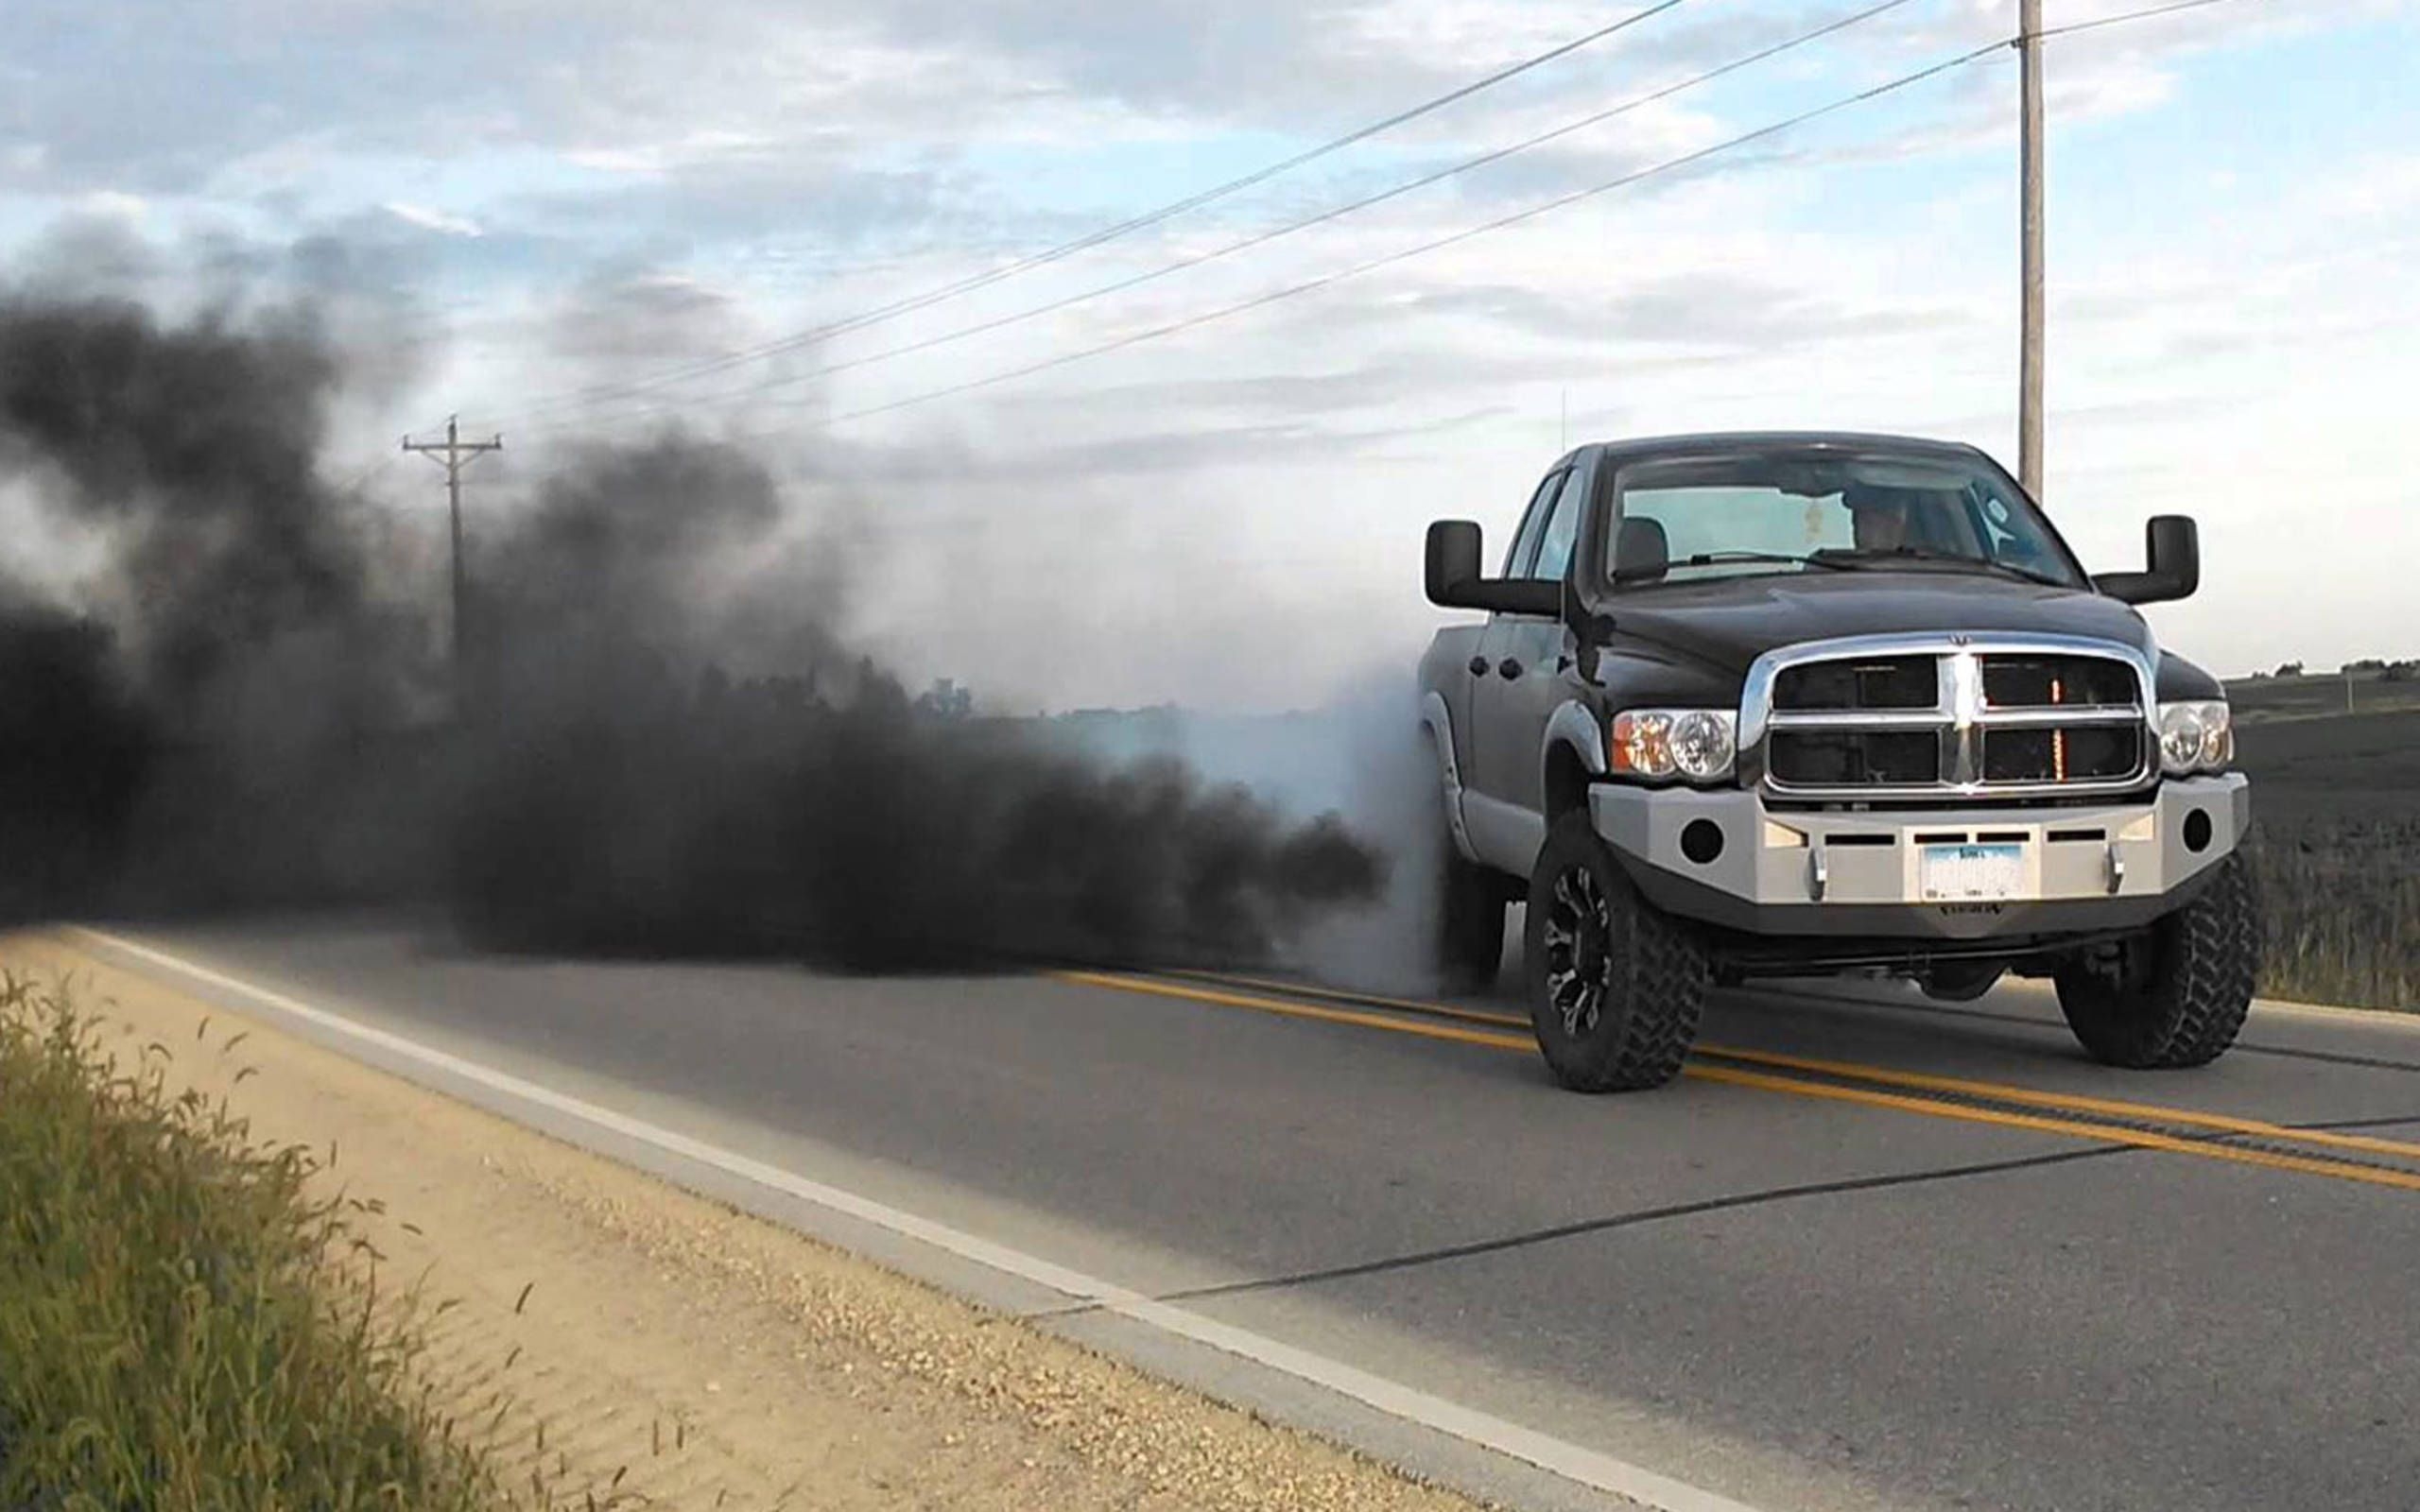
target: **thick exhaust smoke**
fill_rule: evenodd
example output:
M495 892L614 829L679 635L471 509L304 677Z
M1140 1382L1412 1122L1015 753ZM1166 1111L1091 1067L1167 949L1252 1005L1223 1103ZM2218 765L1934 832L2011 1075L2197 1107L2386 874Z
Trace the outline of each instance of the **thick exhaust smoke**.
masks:
M114 875L131 825L134 802L158 754L151 727L121 677L112 638L103 627L24 599L0 584L0 923L41 917L62 901L91 897Z
M377 609L360 520L321 484L316 459L338 366L332 346L305 313L211 314L171 329L130 301L13 296L0 300L0 484L56 534L89 544L95 565L70 585L0 585L0 648L8 765L22 776L0 799L12 843L7 861L17 909L100 896L120 903L294 901L321 896L359 866L321 848L341 833L364 739L393 722L416 631L408 618Z
M1417 660L1418 646L1408 646L1345 679L1340 693L1314 707L1275 714L1209 714L1163 709L1153 716L1105 719L1073 736L1096 750L1174 758L1207 780L1241 785L1295 820L1332 814L1383 861L1383 883L1366 903L1322 913L1284 941L1279 960L1332 983L1392 994L1431 996L1447 988L1437 958L1435 919L1448 839L1437 756L1406 669Z
M0 491L92 544L97 569L66 585L0 584L0 837L5 905L21 918L98 908L224 909L333 902L436 904L475 945L543 952L771 954L882 970L1039 957L1154 961L1253 958L1384 889L1387 866L1332 816L1300 818L1165 759L1112 767L1063 749L1029 721L981 716L953 689L918 697L848 644L850 554L747 452L675 433L576 457L478 541L458 690L422 582L405 582L381 511L325 484L321 444L348 369L340 346L303 309L223 313L170 325L130 302L16 295L0 300Z
M1382 881L1377 862L1332 819L1290 826L1238 786L1209 790L1174 762L1109 770L1046 746L1029 723L977 718L957 699L910 696L896 679L844 646L834 547L784 540L780 490L760 465L734 449L668 436L643 447L596 452L546 483L523 524L491 554L478 604L477 714L451 889L468 933L486 945L638 952L795 952L866 969L938 965L1012 956L1191 958L1255 954L1318 909L1372 895Z

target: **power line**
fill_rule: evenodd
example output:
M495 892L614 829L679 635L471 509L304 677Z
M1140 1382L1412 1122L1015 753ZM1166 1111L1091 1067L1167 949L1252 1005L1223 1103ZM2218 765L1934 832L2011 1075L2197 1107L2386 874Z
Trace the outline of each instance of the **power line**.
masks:
M2167 3L2121 13L2045 28L2037 34L2045 39L2083 32L2229 2L2229 0L2170 0Z
M1878 98L1984 58L2016 41L2004 38L1806 112L1682 156L1557 198L1472 228L1241 301L1037 362L824 419L817 428L827 428L900 410L1010 382L1168 336L1317 290L1531 219L1794 129L1829 114ZM2166 4L2042 31L2048 38L2221 4L2226 0L2172 0Z
M698 406L740 403L763 393L926 351L1000 330L1144 285L1328 223L1586 129L1823 39L1909 4L1911 0L1881 0L1864 9L1614 106L1318 213L1169 263L1063 298L921 339L734 389L622 413L617 420L638 420ZM562 419L536 428L542 432L562 429L577 421Z
M1051 264L1234 195L1436 112L1584 48L1680 6L1685 0L1658 0L1645 9L1454 89L1240 177L990 270L750 348L647 378L581 390L535 403L524 415L540 414L556 407L643 393L782 353L942 302Z
M1889 94L1990 56L2008 46L2007 39L1998 39L1956 56L1729 139L1572 192L1462 231L1225 306L1034 363L832 417L821 422L826 427L870 418L1030 376L1078 362L1163 338L1337 284L1379 269L1460 244L1683 168Z
M1569 206L1788 131L1820 118L1893 94L1985 58L2013 44L2015 39L2003 38L1776 122L1685 155L1557 198L1472 228L1241 301L1045 360L828 418L821 425L826 428L886 414L1012 381L1168 336L1320 289L1556 212ZM2218 4L2226 0L2174 0L2169 4L2042 32L2048 37Z
M2043 26L2043 0L2020 0L2018 34L2014 43L2020 57L2019 376L2017 416L2018 479L2026 494L2041 500L2045 486L2047 324L2045 198L2047 130L2042 45L2047 36L2075 34L2116 25L2199 9L2219 0L2171 0L2118 14L2071 24L2048 32Z
M375 475L382 473L395 462L395 454L384 454L354 472L344 481L335 486L331 491L340 496L356 496Z

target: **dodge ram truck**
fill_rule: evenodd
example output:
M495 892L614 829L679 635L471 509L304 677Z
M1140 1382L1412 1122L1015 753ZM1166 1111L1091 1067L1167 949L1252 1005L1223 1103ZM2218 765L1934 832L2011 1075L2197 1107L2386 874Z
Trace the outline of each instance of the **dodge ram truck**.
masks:
M1734 434L1630 440L1577 447L1537 487L1496 576L1482 576L1479 525L1442 520L1426 536L1426 592L1433 604L1489 616L1440 630L1421 665L1423 724L1432 745L1446 822L1435 945L1447 976L1477 985L1500 971L1509 903L1525 900L1524 986L1539 1048L1557 1081L1585 1092L1656 1087L1679 1073L1710 988L1754 977L1863 972L1910 977L1935 998L1971 1000L2008 973L2050 979L2074 1036L2100 1061L2137 1069L2204 1065L2234 1041L2252 1001L2260 934L2255 893L2238 848L2250 816L2221 684L2158 644L2135 607L2187 596L2199 586L2198 531L2181 515L2149 521L2146 570L2089 575L2031 498L1984 453L1962 444L1842 434Z

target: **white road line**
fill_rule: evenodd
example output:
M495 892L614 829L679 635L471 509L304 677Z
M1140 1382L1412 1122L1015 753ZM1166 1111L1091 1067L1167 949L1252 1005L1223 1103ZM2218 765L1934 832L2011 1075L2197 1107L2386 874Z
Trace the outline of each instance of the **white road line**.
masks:
M501 1094L861 1221L1113 1313L1318 1385L1384 1413L1520 1460L1583 1486L1636 1501L1666 1512L1755 1512L1746 1504L1257 1333L1219 1321L977 1236L371 1026L123 936L75 927L67 932L251 1001L268 1009Z

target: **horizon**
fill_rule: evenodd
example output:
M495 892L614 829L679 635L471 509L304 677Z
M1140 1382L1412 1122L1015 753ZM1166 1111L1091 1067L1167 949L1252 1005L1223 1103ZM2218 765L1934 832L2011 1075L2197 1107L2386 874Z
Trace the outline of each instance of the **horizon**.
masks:
M179 8L116 0L110 70L82 68L81 5L36 0L12 118L0 123L0 240L26 286L123 294L173 317L221 300L313 299L373 361L332 414L322 468L377 504L420 557L442 544L442 488L394 443L453 411L508 447L465 474L472 557L573 447L667 423L744 443L784 473L796 510L850 552L853 634L915 682L946 676L1018 704L1147 703L1173 689L1210 707L1291 707L1347 696L1412 658L1439 618L1418 593L1419 538L1430 518L1475 516L1497 541L1567 438L1703 429L1856 427L1970 440L2013 463L2016 343L2014 67L2001 53L1727 155L1229 320L846 424L838 418L1065 356L1358 266L1722 141L2005 35L2007 0L1915 0L1772 60L1433 187L1161 280L959 341L951 333L1081 296L1682 80L1857 9L1690 0L1502 85L1216 203L903 316L760 359L731 360L788 333L957 283L1310 148L1346 129L1606 23L1596 6L1375 0L1313 15L1262 4L1217 27L1182 8L1138 28L1123 8L929 26L912 1L769 16L738 3L615 11L610 37L567 0L487 12L475 61L379 5L331 15L262 0L295 25L276 50L215 47ZM2049 42L2048 510L2095 571L2135 566L2148 514L2193 512L2206 542L2203 593L2152 613L2164 644L2232 674L2420 643L2398 561L2420 542L2396 399L2420 389L2420 111L2387 61L2420 45L2412 0L2234 1ZM2051 0L2053 28L2120 14L2126 0ZM21 527L18 550L66 575L73 544ZM544 396L638 383L657 387L545 409ZM1127 571L1151 558L1184 564L1178 592Z

